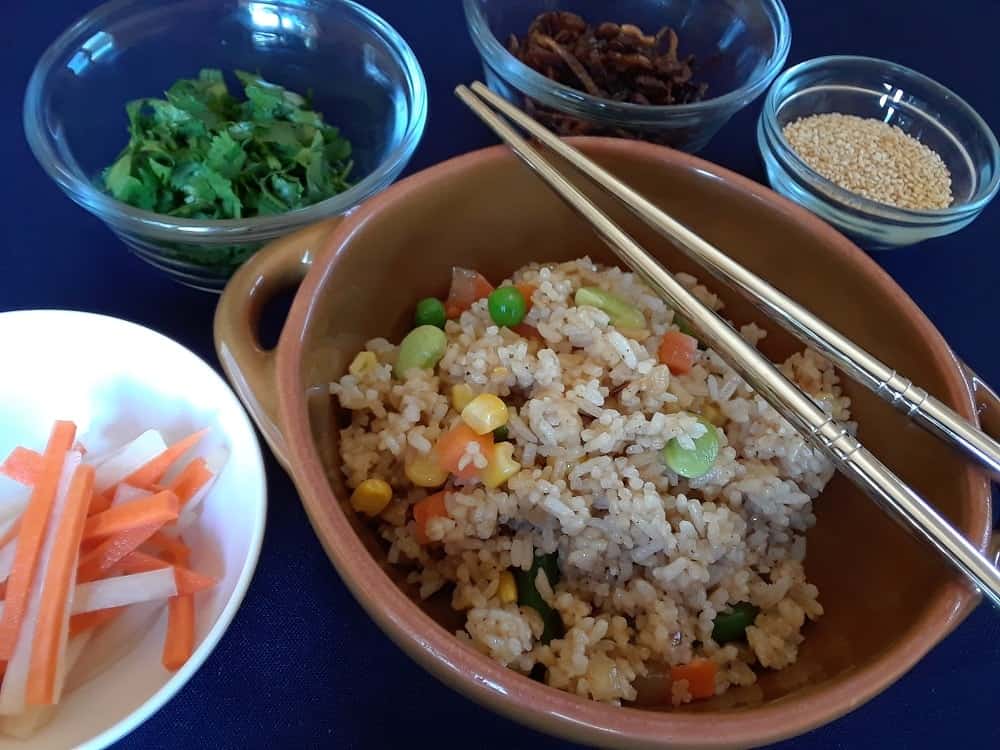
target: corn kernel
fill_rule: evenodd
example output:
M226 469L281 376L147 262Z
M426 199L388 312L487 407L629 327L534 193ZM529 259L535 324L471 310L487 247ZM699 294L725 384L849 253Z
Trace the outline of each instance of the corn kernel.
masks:
M448 472L440 466L437 459L431 452L427 454L412 454L406 461L404 465L404 471L407 478L416 486L427 488L435 488L441 486L448 479Z
M461 413L467 405L475 398L475 394L471 387L464 383L460 383L453 386L451 390L451 402L454 409Z
M461 413L462 420L475 432L480 435L484 435L507 423L508 419L508 411L506 406L500 398L492 394L480 394L467 404Z
M497 366L491 371L491 375L498 378L505 377L511 373L508 368L501 366Z
M359 378L374 369L377 364L377 359L375 353L368 351L361 351L354 358L349 367L349 373L353 376Z
M725 426L726 418L721 409L715 402L708 402L702 409L701 415L705 420L718 427Z
M513 575L509 570L505 570L500 573L498 591L498 595L502 604L507 604L516 602L518 597L517 585Z
M513 459L514 445L508 442L502 442L495 445L486 467L481 472L481 479L487 488L494 489L500 486L521 469L521 465Z
M392 490L388 483L380 479L366 479L353 492L350 501L353 508L357 511L370 516L376 516L384 510L392 498Z

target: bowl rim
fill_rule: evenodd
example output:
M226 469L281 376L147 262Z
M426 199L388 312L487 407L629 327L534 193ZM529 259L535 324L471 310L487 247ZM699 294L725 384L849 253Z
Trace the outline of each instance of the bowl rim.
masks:
M259 467L261 482L258 505L257 522L249 539L246 557L232 592L216 619L185 664L165 681L162 686L134 711L79 745L78 750L101 750L122 739L141 725L157 712L185 686L213 652L230 625L242 603L255 573L262 547L267 518L267 476L263 457L256 431L230 384L203 359L185 346L161 333L140 324L111 316L83 311L50 309L31 309L0 312L0 319L11 320L47 317L86 319L92 321L92 325L115 325L134 329L142 335L158 341L160 345L181 350L195 368L203 368L206 374L219 381L240 416L242 429L249 437L248 443L252 448L251 460ZM252 504L255 496L251 495L243 499Z
M851 55L830 55L808 59L788 68L775 78L764 101L759 120L766 137L763 142L758 138L758 145L763 150L765 142L771 154L789 173L804 178L815 198L843 210L852 211L874 220L911 224L944 223L965 218L981 211L1000 191L1000 144L992 130L979 113L967 101L939 82L907 66L879 58ZM986 186L980 186L979 196L971 201L953 204L943 209L911 209L894 206L870 199L841 187L812 168L793 148L785 137L777 119L777 111L789 96L781 96L781 88L796 76L819 68L845 64L862 68L881 69L893 75L912 78L930 89L935 96L951 100L953 107L961 111L987 139L993 158L994 169L992 178Z
M504 146L495 146L459 156L413 175L366 204L335 228L295 297L276 351L279 418L287 442L288 462L314 530L345 584L383 631L413 659L453 689L499 713L540 730L580 741L608 746L716 748L766 744L803 733L853 710L894 683L968 614L979 599L956 577L945 582L906 636L864 666L835 678L823 690L806 690L773 703L750 709L722 710L709 714L656 712L602 704L541 685L505 667L469 647L426 615L390 578L366 550L329 483L310 430L305 391L301 386L303 334L317 295L335 269L340 251L358 230L384 210L413 193L432 189L434 184L513 156ZM850 268L868 277L908 313L944 374L948 392L940 394L968 419L976 418L972 393L944 339L916 304L870 257L816 216L758 183L694 156L644 142L602 138L574 138L569 140L591 155L611 157L625 153L649 161L670 163L727 181L775 211L803 224ZM971 501L967 526L974 529L976 547L986 549L990 533L990 487L983 474L968 464L957 480Z
M347 190L317 203L277 215L222 220L181 218L137 208L113 198L77 176L59 155L48 135L41 101L41 93L57 61L88 28L101 27L112 17L141 4L145 0L110 0L76 20L50 44L34 66L24 94L22 124L29 147L44 170L73 200L113 226L141 235L167 233L175 239L179 236L190 241L250 241L267 239L276 232L288 230L290 225L301 225L345 212L375 194L402 170L422 137L428 110L427 83L415 54L403 37L379 15L352 0L317 0L328 7L341 6L374 31L398 60L406 78L412 100L405 131L399 142L371 172ZM284 5L288 0L275 0Z
M519 90L549 106L587 117L601 116L609 121L630 124L656 124L675 117L695 116L708 112L730 108L734 110L746 105L764 91L786 61L791 45L791 25L787 11L781 0L758 0L760 5L771 12L774 48L766 64L758 73L736 88L721 95L691 103L671 105L643 105L600 98L549 79L523 63L507 50L491 30L479 0L462 0L471 39L484 60L491 67L510 76L511 81Z

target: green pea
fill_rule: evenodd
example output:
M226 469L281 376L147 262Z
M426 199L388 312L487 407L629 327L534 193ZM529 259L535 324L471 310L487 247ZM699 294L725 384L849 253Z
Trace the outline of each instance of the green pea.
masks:
M614 326L629 330L642 330L647 323L641 310L611 293L595 287L581 287L575 294L574 301L577 306L587 306L594 307L606 313Z
M757 607L747 602L740 602L728 610L718 613L714 621L712 637L719 645L735 641L742 640L745 636L746 628L752 625L759 611Z
M522 293L516 288L512 286L502 286L491 292L488 298L488 309L493 322L500 326L513 327L521 323L526 315L527 307L526 301Z
M448 340L442 330L432 325L423 325L411 331L401 342L397 359L394 368L394 375L398 378L403 378L408 371L415 368L426 369L432 369L444 354Z
M509 430L506 424L500 426L493 430L493 436L494 442L500 442L507 441L509 437Z
M667 443L662 452L667 465L679 475L693 479L704 475L712 468L718 455L719 443L716 427L703 418L699 418L699 422L706 426L707 430L703 435L695 439L693 449L682 447L677 439L673 438Z
M444 304L437 298L430 297L420 300L417 304L415 310L415 326L430 325L443 329L446 321L446 312Z
M544 630L540 640L544 644L561 635L563 630L563 625L560 614L550 607L541 596L536 587L535 582L539 569L544 570L549 584L554 588L559 579L559 573L557 552L544 555L535 555L530 571L524 571L519 568L513 570L518 592L518 605L534 608L541 616L544 623Z

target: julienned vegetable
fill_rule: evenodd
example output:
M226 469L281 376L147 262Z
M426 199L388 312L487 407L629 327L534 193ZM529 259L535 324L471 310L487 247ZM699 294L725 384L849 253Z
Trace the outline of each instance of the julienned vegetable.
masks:
M0 607L0 652L7 664L0 690L0 729L21 734L25 727L39 728L43 723L39 708L58 704L66 677L94 630L114 619L131 604L160 600L168 605L168 624L162 661L167 669L176 670L186 662L194 648L195 601L192 596L213 586L215 581L190 569L188 548L176 534L195 518L192 513L216 476L203 458L183 459L206 434L201 430L169 446L155 430L106 455L93 457L74 441L77 429L72 422L56 422L43 453L19 446L0 467L0 473L25 486L30 498L0 539L0 585L6 592Z
M322 201L349 188L348 175L352 167L350 143L311 106L307 98L253 74L235 71L247 98L240 100L231 95L220 70L202 69L196 79L179 79L166 92L163 99L145 98L127 103L130 141L112 165L102 172L103 187L118 200L140 208L176 217L203 219L228 219L279 214Z
M513 572L517 590L517 600L519 605L534 608L542 618L545 627L540 640L544 644L562 635L563 625L561 617L558 612L551 608L538 591L536 582L539 571L543 571L550 586L554 588L559 579L559 570L557 552L548 554L535 555L531 568L527 572L517 567Z
M687 448L681 445L677 438L671 438L663 449L663 456L668 466L678 474L684 477L693 479L702 476L711 470L718 455L719 441L716 427L703 418L699 418L699 422L707 429L703 434L693 440L694 448Z

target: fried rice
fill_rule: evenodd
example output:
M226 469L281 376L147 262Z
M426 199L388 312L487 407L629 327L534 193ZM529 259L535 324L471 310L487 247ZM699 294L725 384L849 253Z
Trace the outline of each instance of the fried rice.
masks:
M457 637L506 666L574 694L616 704L635 701L650 678L706 658L714 664L714 694L756 682L756 669L781 669L796 661L806 623L823 615L817 589L805 577L806 532L815 522L812 504L834 473L830 460L809 445L711 349L700 350L691 371L676 376L655 355L663 334L679 328L673 312L633 274L583 259L556 265L530 265L515 272L510 280L535 286L525 323L538 332L529 338L494 323L483 298L445 325L447 349L434 370L411 370L402 381L391 374L398 347L383 338L365 344L371 366L344 376L330 388L352 419L341 435L341 464L349 488L375 477L391 484L393 498L374 522L388 547L388 561L406 568L421 597L449 595L452 608L465 616ZM521 468L501 486L491 490L477 479L448 478L444 499L446 514L428 520L420 538L411 507L434 491L413 485L405 476L405 461L431 453L437 440L462 419L448 396L456 383L499 396L509 405L508 438ZM781 362L780 369L834 418L850 425L849 399L843 396L832 364L810 349ZM534 579L538 594L562 621L559 634L545 643L543 616L533 607L504 600L500 593L504 571L529 571L537 555L556 554L559 574L554 586L544 573ZM711 470L696 479L685 479L666 466L661 451L672 438L687 446L707 430L702 415L718 426L719 452ZM599 287L639 307L647 323L645 330L618 330L602 310L574 304L574 294L582 286ZM758 613L740 640L721 644L712 639L716 617L739 603L750 603ZM692 700L687 679L668 679L660 702L676 705ZM722 310L721 300L692 277L680 273L677 278L711 309ZM751 323L739 330L754 346L767 334ZM462 459L480 469L484 459L473 451Z

